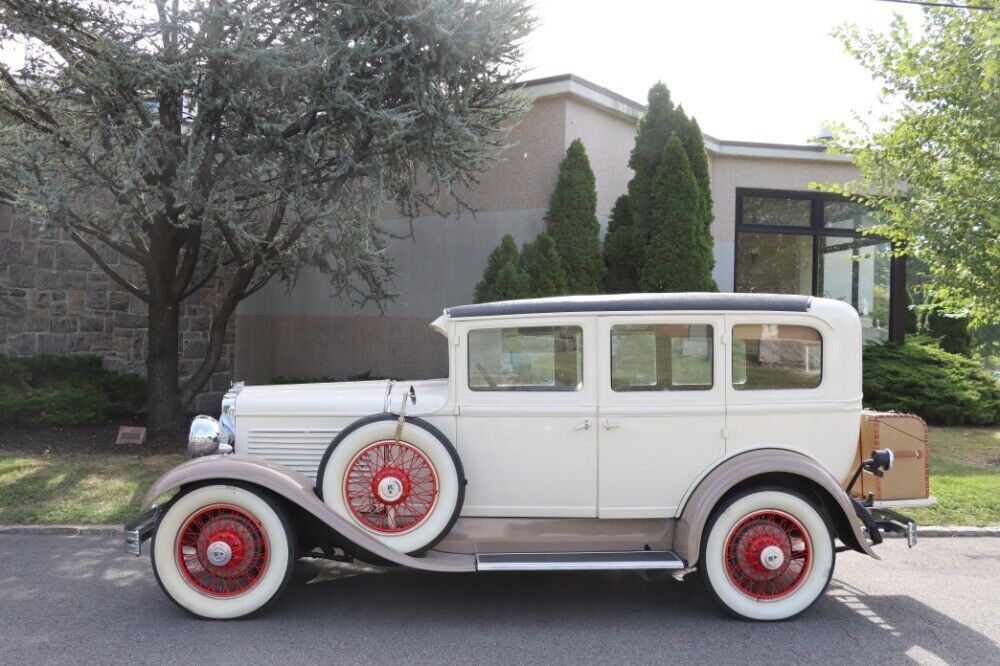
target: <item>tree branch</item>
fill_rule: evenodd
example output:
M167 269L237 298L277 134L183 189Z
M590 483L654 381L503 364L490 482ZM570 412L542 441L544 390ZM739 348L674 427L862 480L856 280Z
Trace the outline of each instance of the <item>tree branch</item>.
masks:
M71 237L79 246L83 248L96 264L112 278L116 282L130 293L148 304L151 300L151 296L130 282L107 264L94 247L89 244L76 230L70 230Z

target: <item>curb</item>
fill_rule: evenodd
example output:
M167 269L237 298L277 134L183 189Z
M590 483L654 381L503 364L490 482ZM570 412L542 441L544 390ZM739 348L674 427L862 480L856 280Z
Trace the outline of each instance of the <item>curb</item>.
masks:
M123 525L117 524L110 525L0 525L0 535L95 536L122 536ZM918 537L927 538L978 538L987 537L1000 538L1000 526L979 527L957 526L950 527L942 526L918 526L917 533ZM902 538L902 534L886 533L885 538Z
M1000 537L1000 526L981 527L959 526L946 527L944 526L929 526L925 527L917 525L917 536L920 538L950 538L973 537ZM883 536L887 538L903 538L903 535L892 533L887 533Z
M69 536L121 536L124 525L116 524L110 525L0 525L0 535L46 535Z

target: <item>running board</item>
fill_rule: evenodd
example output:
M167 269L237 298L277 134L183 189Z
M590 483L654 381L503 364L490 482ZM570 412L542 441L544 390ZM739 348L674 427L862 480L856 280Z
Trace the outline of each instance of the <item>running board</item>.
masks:
M551 571L592 570L631 570L660 569L675 570L684 568L684 563L671 551L642 550L637 551L561 552L519 553L477 553L477 571Z

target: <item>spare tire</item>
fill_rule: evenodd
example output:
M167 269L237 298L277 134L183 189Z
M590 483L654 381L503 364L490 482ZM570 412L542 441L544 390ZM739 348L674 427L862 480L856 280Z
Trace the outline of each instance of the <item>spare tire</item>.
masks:
M464 500L465 483L464 472L457 451L439 430L421 418L408 416L398 440L396 436L398 415L378 414L356 421L339 433L326 450L318 469L316 492L328 506L394 550L408 554L418 554L432 547L450 531L458 517Z

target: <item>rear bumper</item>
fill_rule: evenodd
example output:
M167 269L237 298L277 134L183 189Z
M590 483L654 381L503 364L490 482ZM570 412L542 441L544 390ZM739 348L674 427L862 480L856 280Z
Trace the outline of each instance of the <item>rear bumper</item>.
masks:
M912 548L917 544L917 522L911 518L892 509L883 507L867 506L856 500L852 499L857 515L862 521L868 539L873 546L882 543L885 533L894 533L906 537L908 546Z
M152 508L133 521L126 525L123 530L124 548L127 553L137 556L141 555L142 543L151 537L162 513L162 509L154 505Z

